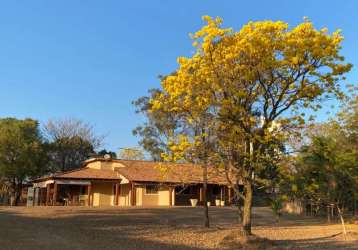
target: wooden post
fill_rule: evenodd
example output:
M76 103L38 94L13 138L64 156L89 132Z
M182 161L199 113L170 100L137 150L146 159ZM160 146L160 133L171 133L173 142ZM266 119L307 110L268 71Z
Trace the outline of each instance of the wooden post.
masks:
M231 205L232 201L232 191L230 187L228 187L228 205Z
M331 213L330 209L331 207L329 203L326 207L327 207L327 223L331 223Z
M32 206L35 206L36 193L36 189L38 188L34 187L33 190L33 195Z
M87 186L88 188L88 206L89 206L93 205L92 200L92 183L91 183Z
M40 188L41 193L40 196L41 197L40 204L43 205L41 206L46 205L45 198L46 200L45 193L45 189L47 188Z
M39 190L39 195L38 204L39 206L43 205L42 200L43 202L43 197L42 192L43 194L43 188L40 187Z
M221 186L220 191L220 199L222 202L223 198L223 186Z
M115 186L115 205L118 206L119 204L119 194L120 186L119 188L120 184L118 183L116 183Z
M45 205L48 206L49 205L50 195L50 184L47 184L46 187L46 200Z
M170 206L174 205L172 203L172 195L173 189L170 185L169 187L169 206Z
M200 204L203 204L203 199L204 195L203 194L203 189L201 186L199 189L199 200Z
M227 188L226 186L223 186L223 197L224 205L228 204L226 203L226 199L227 191L226 192Z
M52 200L53 198L52 205L55 206L56 205L57 197L58 185L55 181L54 183L53 197Z
M134 184L135 183L132 183L131 188L131 204L132 206L136 206L136 188Z

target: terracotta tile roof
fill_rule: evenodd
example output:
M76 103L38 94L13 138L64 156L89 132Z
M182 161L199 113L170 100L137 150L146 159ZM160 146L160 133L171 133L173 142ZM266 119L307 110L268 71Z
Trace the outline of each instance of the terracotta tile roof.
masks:
M84 168L69 172L60 173L54 176L54 178L63 179L105 179L116 180L120 179L119 174L116 172L111 170L101 169L94 169L86 167L87 168Z
M98 169L94 169L86 167L83 168L69 171L58 173L52 175L40 177L40 178L33 180L33 182L37 182L46 180L51 179L79 179L96 180L94 179L103 180L119 180L120 178L118 172L112 171L113 170Z
M181 164L132 160L121 160L115 159L105 160L102 158L97 158L95 159L91 159L85 162L83 168L75 170L59 173L49 176L45 176L32 181L34 182L38 182L50 179L83 179L92 180L96 179L107 180L119 180L121 175L128 179L129 181L138 182L152 182L175 183L203 183L203 170L201 166L192 164ZM224 172L212 167L208 167L208 184L228 184ZM87 165L96 161L102 161L120 163L118 167L115 166L115 170L105 169L97 169L91 168Z
M203 170L201 166L192 164L180 164L166 163L146 161L136 161L116 160L114 161L122 163L125 167L119 167L115 169L130 181L147 182L156 182L179 183L203 183ZM208 183L213 184L227 184L226 178L224 173L220 172L216 169L208 167Z

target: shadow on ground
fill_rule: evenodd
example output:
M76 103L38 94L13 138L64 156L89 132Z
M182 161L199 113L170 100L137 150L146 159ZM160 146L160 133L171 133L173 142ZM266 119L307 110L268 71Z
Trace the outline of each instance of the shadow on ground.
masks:
M0 208L0 243L1 249L185 249L240 249L239 235L235 208L210 208L212 228L208 229L201 228L203 210L199 207L195 208L187 207L163 208L104 208L98 209L90 208L52 207L37 207L33 208ZM246 243L247 249L271 248L275 249L292 249L290 247L312 249L340 249L345 248L354 250L354 242L343 242L337 239L338 235L330 235L323 237L315 237L311 238L291 239L287 237L273 237L275 241L262 240L254 239ZM260 237L267 236L267 232L272 233L299 228L303 229L308 226L317 226L323 222L297 216L285 216L279 225L274 224L274 218L268 208L255 208L253 213L254 233Z

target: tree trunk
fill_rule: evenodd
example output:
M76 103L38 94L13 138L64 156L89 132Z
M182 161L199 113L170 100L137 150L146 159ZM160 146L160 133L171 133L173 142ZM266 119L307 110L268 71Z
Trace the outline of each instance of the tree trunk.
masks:
M251 217L252 203L252 199L253 193L252 186L251 182L247 182L244 187L245 187L245 195L244 204L243 215L242 232L244 236L252 235L251 234Z
M15 196L14 205L17 206L19 205L19 203L21 196L21 190L17 190L15 194Z
M329 205L327 205L327 223L331 223L331 206Z
M275 222L278 224L280 220L280 215L277 213L276 212L275 218Z
M209 214L207 200L207 166L206 163L204 167L203 165L203 190L204 212L204 227L208 227L207 228L210 226L209 219Z
M242 216L243 216L241 203L239 202L241 201L240 196L237 196L237 200L238 212L238 223L241 224L243 220Z
M11 206L17 206L19 203L21 197L22 191L22 182L16 183L18 182L14 180L12 184L12 189L11 202Z
M355 197L354 199L353 203L354 201L353 208L353 217L355 217L357 213L357 201Z
M341 210L338 205L337 203L336 207L337 206L338 213L341 221L343 233L346 241L347 237L347 236L345 224L342 211Z

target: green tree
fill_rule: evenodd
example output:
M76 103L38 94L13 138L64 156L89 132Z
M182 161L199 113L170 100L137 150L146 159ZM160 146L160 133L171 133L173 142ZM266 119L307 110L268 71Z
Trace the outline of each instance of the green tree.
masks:
M112 159L116 159L117 158L117 154L115 152L111 151L107 151L106 149L103 149L99 151L98 150L97 155L103 157L106 155L110 155Z
M0 177L7 182L10 186L15 206L18 202L23 188L23 184L31 179L31 178L36 177L42 174L46 171L45 167L47 159L43 145L43 139L40 131L38 122L31 119L20 120L13 118L7 118L3 119L0 119Z
M343 214L349 210L355 213L358 190L358 156L354 140L350 140L350 135L354 132L343 118L341 121L333 120L323 124L316 124L313 128L309 128L306 133L305 143L296 154L292 156L290 161L287 161L289 166L285 168L286 172L281 174L283 177L280 183L280 191L292 199L300 199L304 201L309 201L311 208L311 214L326 213L328 222L330 223L334 208L338 210L341 219L343 222ZM345 113L340 115L344 117L351 116L351 114Z

